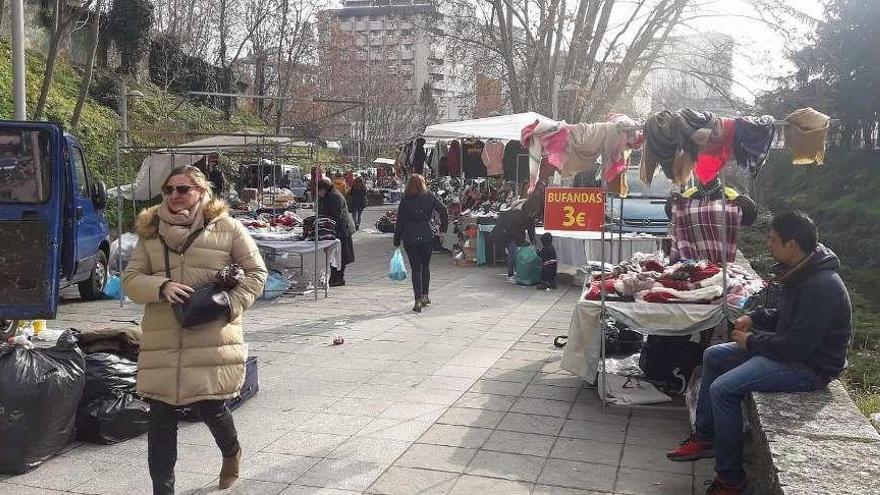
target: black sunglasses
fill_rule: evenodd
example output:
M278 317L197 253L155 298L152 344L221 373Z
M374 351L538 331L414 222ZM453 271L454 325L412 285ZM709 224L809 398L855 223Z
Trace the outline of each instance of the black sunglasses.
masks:
M184 195L189 193L195 186L183 185L179 185L177 186L163 186L162 190L164 194L170 196L176 190L179 195Z

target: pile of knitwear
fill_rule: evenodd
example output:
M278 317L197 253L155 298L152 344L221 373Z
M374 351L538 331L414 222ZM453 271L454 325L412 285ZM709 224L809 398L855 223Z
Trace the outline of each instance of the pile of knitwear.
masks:
M667 266L656 259L649 259L645 261L629 261L616 266L611 272L604 275L595 275L584 295L584 300L600 300L603 288L608 299L655 303L709 304L725 295L723 269L716 264L706 261L684 261ZM737 295L759 289L762 284L739 267L731 264L728 268L728 288L737 287Z

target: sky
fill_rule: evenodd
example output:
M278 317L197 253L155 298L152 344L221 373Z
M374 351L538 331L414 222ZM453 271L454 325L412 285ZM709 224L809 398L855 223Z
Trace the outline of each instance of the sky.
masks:
M756 95L776 87L773 78L787 75L793 70L793 66L785 57L786 49L799 48L805 44L806 37L812 29L809 25L797 22L793 22L788 31L794 39L787 39L762 22L745 18L742 16L754 16L755 10L743 0L718 0L708 2L702 10L707 14L718 14L691 22L689 28L703 32L718 32L732 36L737 41L737 48L733 60L735 81L734 94L752 104ZM822 0L798 0L796 3L799 10L812 17L822 19L824 10Z

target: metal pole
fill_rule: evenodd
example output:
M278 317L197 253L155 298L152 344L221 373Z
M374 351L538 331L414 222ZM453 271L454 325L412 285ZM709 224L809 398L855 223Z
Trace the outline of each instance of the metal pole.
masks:
M26 79L24 19L23 0L12 0L11 4L12 52L13 80L14 119L21 121L27 120L26 107L25 78Z

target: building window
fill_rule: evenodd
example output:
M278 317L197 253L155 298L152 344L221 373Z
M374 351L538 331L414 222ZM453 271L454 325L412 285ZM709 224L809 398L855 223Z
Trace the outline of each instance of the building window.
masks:
M412 30L410 29L402 29L401 31L401 35L404 36L409 36L412 34Z
M406 51L413 51L414 45L412 44L404 44L403 46L403 50Z

